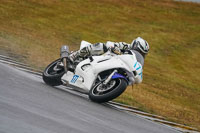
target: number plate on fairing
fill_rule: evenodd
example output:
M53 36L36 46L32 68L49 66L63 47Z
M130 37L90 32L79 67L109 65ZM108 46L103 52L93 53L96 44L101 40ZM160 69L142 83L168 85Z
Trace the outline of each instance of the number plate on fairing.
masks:
M71 81L70 80L71 83L75 83L79 77L78 75L74 75Z

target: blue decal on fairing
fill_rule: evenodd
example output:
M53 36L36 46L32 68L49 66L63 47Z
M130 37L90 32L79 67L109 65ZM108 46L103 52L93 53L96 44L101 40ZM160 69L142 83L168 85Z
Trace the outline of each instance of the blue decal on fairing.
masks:
M141 75L141 80L143 78L142 73L142 72L137 75Z
M139 70L141 67L138 63L139 67L135 70Z
M79 77L78 75L74 75L71 81L73 83L75 83Z
M136 67L137 63L137 61L134 66L134 69Z

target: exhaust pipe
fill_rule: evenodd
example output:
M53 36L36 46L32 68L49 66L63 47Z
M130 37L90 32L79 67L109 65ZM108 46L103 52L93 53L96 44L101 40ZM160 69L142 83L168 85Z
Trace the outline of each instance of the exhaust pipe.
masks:
M65 73L67 73L68 69L67 63L67 59L69 56L70 52L69 51L69 47L65 45L61 47L60 52L60 56L64 66Z

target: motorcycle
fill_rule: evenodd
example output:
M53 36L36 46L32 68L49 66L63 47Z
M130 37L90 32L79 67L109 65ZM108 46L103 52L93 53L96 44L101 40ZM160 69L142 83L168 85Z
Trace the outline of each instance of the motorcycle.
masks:
M62 46L60 55L62 56L47 66L43 73L43 79L46 84L53 86L64 85L69 86L73 86L81 90L89 95L89 99L95 102L100 103L106 102L114 99L119 96L124 92L128 85L134 84L134 77L137 73L136 68L137 60L133 52L121 55L117 55L109 51L108 51L102 55L98 56L90 56L85 59L80 59L73 63L69 59L70 52L68 46ZM81 48L85 47L90 43L85 41L81 41Z

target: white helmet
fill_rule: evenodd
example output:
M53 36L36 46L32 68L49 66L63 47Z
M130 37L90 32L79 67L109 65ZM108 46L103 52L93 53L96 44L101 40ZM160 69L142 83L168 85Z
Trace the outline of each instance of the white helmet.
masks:
M146 41L140 37L136 38L136 39L132 41L131 45L131 49L136 50L139 52L145 57L146 53L147 54L149 50L149 44L146 42L148 41Z

